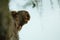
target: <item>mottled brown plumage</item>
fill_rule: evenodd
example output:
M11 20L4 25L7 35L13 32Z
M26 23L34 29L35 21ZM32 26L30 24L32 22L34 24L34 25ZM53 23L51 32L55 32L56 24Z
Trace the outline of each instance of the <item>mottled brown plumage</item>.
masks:
M27 12L27 11L22 11L22 12L21 11L18 11L18 12L13 11L11 12L9 11L8 3L9 3L9 0L0 0L0 40L19 40L18 33L19 30L21 30L22 27L26 22L28 22L28 20L30 19L30 16L29 17L26 14L28 14L28 13L23 13L23 12ZM23 15L24 14L24 15ZM27 17L26 16L27 16ZM27 17L28 17L28 18ZM25 19L26 19L26 20ZM28 19L28 20L27 19Z
M30 19L30 15L29 15L28 11L22 10L17 12L15 11L13 11L11 12L15 23L15 25L17 28L17 30L21 30L22 26L27 23Z

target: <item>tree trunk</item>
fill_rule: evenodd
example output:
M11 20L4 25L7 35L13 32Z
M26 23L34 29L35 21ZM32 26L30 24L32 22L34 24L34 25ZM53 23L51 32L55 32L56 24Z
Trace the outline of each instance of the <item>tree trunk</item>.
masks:
M0 0L0 40L18 40L18 37L17 32L15 28L13 19L10 12L9 13L9 9L8 4L9 0Z

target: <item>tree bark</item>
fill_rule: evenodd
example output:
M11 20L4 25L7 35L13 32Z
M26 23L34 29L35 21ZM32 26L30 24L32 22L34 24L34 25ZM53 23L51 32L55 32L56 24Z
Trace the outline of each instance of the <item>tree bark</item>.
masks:
M9 7L8 6L9 0L0 0L0 40L19 40L18 37L18 35L14 25L14 22L10 12L9 11Z

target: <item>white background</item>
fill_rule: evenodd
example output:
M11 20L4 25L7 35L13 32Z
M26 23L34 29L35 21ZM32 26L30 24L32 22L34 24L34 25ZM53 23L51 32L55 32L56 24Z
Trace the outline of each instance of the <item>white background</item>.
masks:
M38 8L36 7L35 8L32 8L32 5L28 6L26 8L23 8L23 5L25 5L26 3L29 2L28 0L12 0L10 1L9 6L10 9L12 11L12 10L15 10L18 11L18 10L27 10L30 13L31 18L30 21L28 22L29 23L23 26L22 30L19 32L19 38L20 38L20 40L60 40L60 9L57 0L52 0L53 1L53 9L50 2L50 0L42 0L42 6L40 10L40 5L38 5ZM39 4L40 4L40 3Z

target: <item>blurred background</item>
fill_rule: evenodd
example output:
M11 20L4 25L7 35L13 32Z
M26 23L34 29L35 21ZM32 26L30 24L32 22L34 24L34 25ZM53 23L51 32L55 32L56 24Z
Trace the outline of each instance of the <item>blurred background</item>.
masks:
M29 13L31 17L30 21L25 25L23 27L21 31L19 31L19 39L22 40L60 40L60 0L10 0L9 5L9 7L10 11L17 10L15 11L23 10L27 10Z

